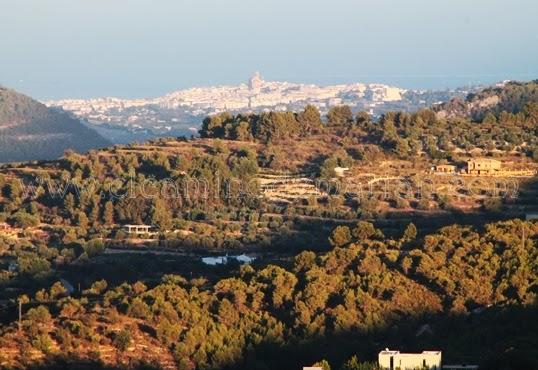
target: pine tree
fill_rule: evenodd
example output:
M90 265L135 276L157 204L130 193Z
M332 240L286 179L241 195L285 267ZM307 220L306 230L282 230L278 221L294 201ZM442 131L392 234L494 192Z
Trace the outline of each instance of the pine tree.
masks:
M103 213L103 221L106 226L110 226L114 224L114 207L112 202L108 201L105 205Z
M70 193L66 195L64 202L65 208L70 218L72 219L74 215L75 211L75 199L73 195L73 194Z
M166 206L162 198L157 198L152 209L151 215L152 224L156 227L161 231L169 230L172 226L172 215Z
M403 235L402 239L405 241L411 241L415 239L417 235L417 230L416 226L412 223L410 223L406 228Z
M100 210L99 197L95 196L93 196L91 202L89 217L89 220L93 226L97 224L99 220Z
M312 133L322 131L323 127L319 110L315 106L307 105L304 110L304 111L299 113L297 117L297 121L299 122L302 135L307 135Z
M84 212L78 212L75 220L76 225L83 229L84 229L88 228L89 222L88 218Z

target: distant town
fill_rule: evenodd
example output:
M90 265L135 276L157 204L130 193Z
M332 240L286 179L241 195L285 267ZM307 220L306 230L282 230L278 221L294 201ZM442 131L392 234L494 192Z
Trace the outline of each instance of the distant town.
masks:
M400 109L411 111L430 106L435 103L447 101L455 97L463 97L477 89L472 87L452 90L411 90L380 84L371 84L357 83L328 86L272 81L265 81L259 73L255 73L247 82L236 86L197 87L173 92L162 97L150 99L124 99L111 97L90 99L69 99L45 102L46 106L60 108L73 114L115 142L122 143L138 139L144 139L161 136L176 136L197 134L202 119L206 116L223 112L242 113L270 111L300 111L307 105L315 106L325 115L331 106L348 105L355 111L365 111L374 116L378 116L386 111Z

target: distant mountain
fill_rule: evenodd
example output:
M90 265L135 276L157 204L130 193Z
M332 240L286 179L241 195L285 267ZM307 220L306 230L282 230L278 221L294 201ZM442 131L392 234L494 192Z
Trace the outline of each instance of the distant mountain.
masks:
M511 113L519 113L525 109L526 104L533 103L538 103L538 80L527 82L523 82L507 81L468 95L465 99L456 98L434 107L440 117L452 117L461 116L471 118L475 120L480 120L489 112L497 114L503 111Z
M464 97L475 89L462 89L438 91L422 90L409 90L381 84L366 84L360 83L325 86L284 82L266 81L257 73L246 83L235 86L223 86L187 89L174 92L162 97L150 99L134 99L102 98L83 100L70 99L46 102L48 106L61 108L86 121L113 141L120 143L132 140L139 140L141 136L151 137L189 135L198 133L202 119L209 115L228 111L232 113L261 112L265 110L282 111L299 111L309 104L316 106L325 115L331 106L347 104L355 111L364 110L375 116L390 110L401 110L412 111L428 107L435 103L447 101L455 97Z
M55 159L62 155L66 149L70 149L80 152L85 152L93 148L105 147L111 144L93 130L84 126L80 121L71 117L68 113L52 109L32 99L13 90L0 87L0 163L6 162Z

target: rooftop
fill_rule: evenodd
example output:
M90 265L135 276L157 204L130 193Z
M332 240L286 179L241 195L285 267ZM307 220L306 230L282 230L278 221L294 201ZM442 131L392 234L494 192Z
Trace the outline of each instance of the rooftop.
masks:
M388 348L378 353L381 355L395 355L397 354L405 356L406 355L415 355L419 354L428 355L439 355L443 352L441 351L435 350L437 351L423 351L420 353L402 353L398 350L389 350Z
M484 162L497 163L501 163L501 161L496 159L490 158L471 158L466 161L468 162Z

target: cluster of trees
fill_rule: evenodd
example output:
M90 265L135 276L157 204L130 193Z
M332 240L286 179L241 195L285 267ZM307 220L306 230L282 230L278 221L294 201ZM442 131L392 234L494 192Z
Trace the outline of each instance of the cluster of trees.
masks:
M323 129L320 112L315 106L307 106L301 113L283 112L272 112L257 114L241 114L234 116L228 113L223 113L204 119L200 133L201 137L220 138L244 141L248 141L257 140L265 142L277 141L286 138L303 136L321 132Z
M296 368L317 362L338 369L374 369L376 365L360 363L353 355L371 361L379 349L388 346L435 346L448 349L445 356L456 360L479 354L483 361L493 358L516 342L526 368L536 366L536 350L531 339L537 323L525 321L523 325L517 324L521 318L536 317L536 290L538 286L538 224L514 220L487 225L482 232L463 226L450 226L419 239L420 232L411 223L399 238L388 238L370 223L361 222L352 228L344 226L335 229L331 237L332 251L322 254L307 251L298 254L290 267L270 265L256 269L247 265L241 267L235 276L223 279L214 284L198 279L189 280L177 275L165 275L159 284L149 288L140 282L110 287L103 281L97 282L80 297L61 298L62 292L57 289L48 295L58 297L57 303L49 309L44 306L29 310L25 315L24 334L19 346L28 345L47 353L56 341L66 352L88 357L83 348L93 348L97 344L113 346L122 353L132 346L131 339L142 327L173 355L179 369L259 369ZM443 335L419 337L414 333L426 322L434 330L443 330ZM519 328L502 334L497 331L499 316ZM7 344L13 334L8 329L0 341ZM510 310L525 310L514 316L502 314Z
M111 226L117 223L145 223L154 225L161 230L171 229L175 218L183 219L183 212L190 209L230 205L236 207L258 205L258 190L256 184L250 180L258 171L257 154L245 148L232 153L228 150L185 158L164 151L151 154L120 154L108 156L95 153L85 156L69 153L60 163L61 171L52 171L37 179L21 176L17 178L0 177L0 221L6 221L23 228L34 226L42 222L52 225L77 227L77 233ZM20 184L27 183L28 189Z
M339 151L341 152L334 153L327 158L320 167L319 174L321 178L328 179L336 177L335 168L339 167L344 168L350 168L353 164L353 160L346 151Z
M433 111L425 109L412 114L404 112L389 112L383 115L377 125L370 125L368 134L387 150L391 150L399 157L404 159L424 150L432 159L440 159L449 157L455 148L469 149L476 148L487 150L499 149L509 151L517 147L530 157L534 157L538 146L538 103L526 104L523 111L515 114L504 111L496 115L489 113L479 122L475 122L459 117L444 119L440 119Z
M285 112L272 112L257 114L232 116L228 112L206 118L200 132L201 136L237 140L272 142L287 138L306 136L316 133L330 133L362 143L370 143L378 145L388 153L403 159L411 157L423 152L433 159L450 158L452 151L457 148L468 150L475 148L487 150L498 149L508 151L518 148L522 153L538 161L538 84L534 81L526 84L511 83L502 88L487 89L476 95L469 96L467 102L453 101L434 109L424 109L411 113L401 111L387 112L375 121L367 112L358 112L355 116L348 106L335 106L330 109L324 123L317 108L308 105L301 113ZM470 118L466 108L470 106L484 106L474 102L493 97L498 98L498 103L487 108L482 108ZM458 114L445 115L447 110Z
M7 175L0 175L0 221L25 230L38 226L51 237L47 241L61 253L65 250L76 251L65 256L69 262L88 255L83 247L93 239L102 238L124 239L128 236L117 227L122 224L146 224L155 226L168 246L176 245L201 248L228 248L256 244L264 246L275 243L282 247L288 237L294 244L300 237L304 239L303 245L311 241L301 233L294 237L294 216L311 216L327 218L351 219L358 217L358 211L345 205L342 196L314 197L284 207L264 202L256 181L252 181L261 167L278 168L283 156L280 148L271 144L257 152L250 147L228 146L216 139L206 151L197 150L195 146L181 152L167 151L168 141L160 140L153 145L160 145L163 150L142 150L135 146L79 155L68 151L62 160L36 165L37 178L15 170ZM321 164L321 176L332 177L336 166L351 166L353 159L342 149L334 153ZM281 214L285 219L268 216L264 214Z
M298 113L288 111L282 112L274 111L257 114L239 114L235 116L226 112L204 118L200 134L204 138L217 138L244 141L278 142L283 139L298 138L326 132L327 127L332 128L349 126L371 119L367 112L361 112L355 117L350 107L345 105L331 107L324 122L317 107L308 104L304 110Z
M436 109L452 115L468 116L480 122L488 113L492 113L497 116L503 112L516 114L524 111L529 103L538 103L538 80L527 82L518 82L512 81L505 84L501 87L492 87L484 89L477 93L469 94L465 100L458 99L454 99L446 103L439 105Z
M457 148L468 150L475 148L487 150L499 149L508 151L518 148L531 158L538 160L538 103L528 103L517 113L502 111L497 114L490 112L484 115L480 121L472 121L463 117L441 118L432 110L424 109L411 113L399 111L385 113L376 122L367 112L360 112L354 116L348 106L333 107L328 113L326 124L316 117L314 126L308 121L298 119L308 110L317 111L315 107L307 107L304 112L297 114L290 112L272 112L259 115L235 116L225 113L206 118L200 132L202 137L220 138L238 140L272 142L287 138L299 137L321 132L332 133L348 138L355 138L358 142L378 145L387 152L399 158L406 159L423 151L433 159L450 158L452 151ZM240 136L236 132L239 128L244 129L246 134Z

